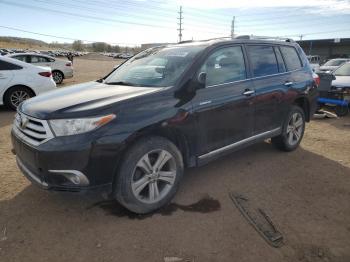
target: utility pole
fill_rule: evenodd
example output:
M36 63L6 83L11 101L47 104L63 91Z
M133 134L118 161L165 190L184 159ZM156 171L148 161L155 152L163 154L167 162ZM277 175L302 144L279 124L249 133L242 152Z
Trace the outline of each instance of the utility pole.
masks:
M183 41L182 40L182 32L184 29L182 28L183 22L183 18L182 13L183 15L182 6L180 6L179 16L178 18L179 20L179 24L178 22L179 27L178 32L179 30L178 38L179 36L179 42Z
M234 32L235 22L235 17L234 15L232 20L231 27L231 37L233 40L234 36Z
M303 34L299 35L300 38L300 42L303 38L303 35L301 35Z

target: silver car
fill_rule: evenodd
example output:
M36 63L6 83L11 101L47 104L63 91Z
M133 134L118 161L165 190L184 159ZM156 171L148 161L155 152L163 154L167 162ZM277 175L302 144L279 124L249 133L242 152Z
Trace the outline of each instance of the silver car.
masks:
M350 61L350 59L344 58L339 58L335 59L332 59L326 62L324 65L320 66L319 71L320 72L332 72L334 71L342 65L347 62Z
M332 81L332 86L338 88L349 88L350 90L350 62L347 62L341 66L336 70L335 69L334 74L336 79Z

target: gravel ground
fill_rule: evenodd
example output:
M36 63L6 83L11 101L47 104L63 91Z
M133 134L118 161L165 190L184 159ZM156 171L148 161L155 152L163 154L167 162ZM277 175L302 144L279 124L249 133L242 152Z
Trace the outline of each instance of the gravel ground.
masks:
M230 155L200 168L187 170L182 185L172 204L161 211L149 216L134 216L112 201L105 201L96 195L78 195L43 191L32 185L18 171L11 150L9 135L14 113L0 107L0 261L127 261L221 261L289 261L317 262L326 261L349 262L350 256L350 118L314 120L309 124L301 147L293 153L278 152L267 141ZM230 191L244 195L252 205L262 208L283 235L285 245L279 249L268 245L242 216L228 196ZM118 61L94 55L74 60L75 77L64 82L64 86L95 79L107 73Z

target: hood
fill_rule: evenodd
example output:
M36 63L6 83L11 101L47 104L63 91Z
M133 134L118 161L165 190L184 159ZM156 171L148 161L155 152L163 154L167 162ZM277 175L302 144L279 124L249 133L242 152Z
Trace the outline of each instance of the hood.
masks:
M339 87L350 87L350 76L336 76L335 75L336 79L332 81L332 86Z
M142 87L115 85L108 85L96 82L90 82L86 83L70 86L51 91L30 99L21 104L19 110L28 115L41 119L65 118L70 116L83 115L83 112L90 111L90 115L93 115L90 110L101 109L124 100L130 99L139 96L162 90L164 88ZM98 114L99 110L95 110L94 114Z

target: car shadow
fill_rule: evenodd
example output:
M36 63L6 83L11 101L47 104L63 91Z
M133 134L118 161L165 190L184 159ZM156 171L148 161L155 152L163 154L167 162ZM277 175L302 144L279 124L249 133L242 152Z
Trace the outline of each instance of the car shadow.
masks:
M14 118L15 112L15 111L9 109L4 106L0 106L0 128L8 125L12 124Z
M97 256L101 259L111 257L119 261L139 261L144 255L145 261L159 261L164 252L173 254L182 250L195 256L201 261L225 261L234 255L238 262L248 257L253 261L258 261L261 254L269 261L296 260L298 254L304 252L301 247L314 243L320 243L327 248L330 257L337 256L343 257L347 255L350 236L350 212L349 207L350 185L350 169L326 158L300 148L294 152L284 153L278 151L265 142L228 155L205 166L187 170L173 203L183 207L166 214L160 211L136 221L128 215L120 215L123 209L115 202L107 207L97 204L106 201L95 195L84 195L43 191L32 185L26 187L11 199L0 201L0 235L6 229L6 240L0 242L0 251L6 261L18 261L24 257L33 262L38 257L48 257L47 251L52 261L62 261L61 255L65 258L72 258L78 255L81 260ZM227 195L231 192L242 194L264 210L284 235L287 240L286 246L278 250L271 250L241 215ZM186 212L187 207L197 203L202 199L211 199L219 202L219 208L215 208L210 212ZM239 251L248 247L253 249L249 254Z

